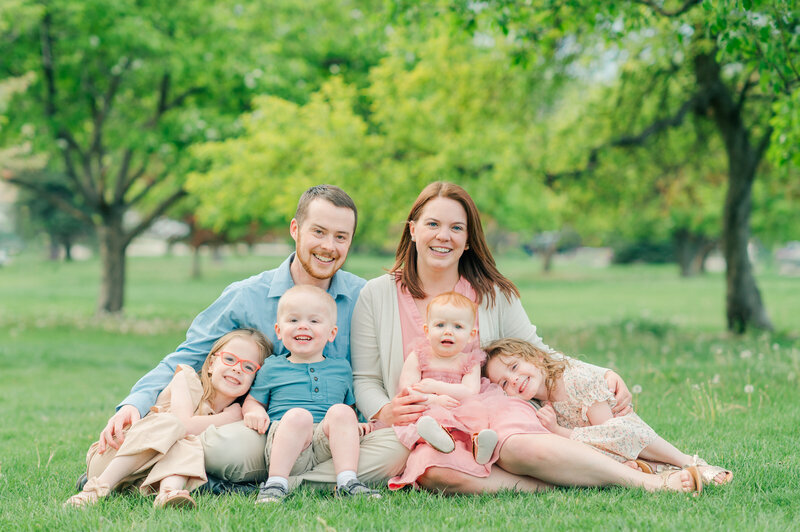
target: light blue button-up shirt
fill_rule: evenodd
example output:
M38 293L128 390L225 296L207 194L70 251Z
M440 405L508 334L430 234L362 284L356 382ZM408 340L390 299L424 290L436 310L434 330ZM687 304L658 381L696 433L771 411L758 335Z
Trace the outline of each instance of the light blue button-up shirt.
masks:
M233 330L245 327L257 328L273 342L274 354L287 355L288 351L276 337L274 328L277 318L278 299L294 285L289 266L294 258L294 252L278 268L264 272L228 286L217 300L195 318L187 332L185 341L135 384L130 393L116 408L129 404L135 406L142 416L146 415L160 393L172 379L178 364L188 364L197 370L201 368L214 342L223 335ZM340 270L333 277L327 291L336 301L338 332L334 341L327 344L323 354L328 358L350 360L350 321L357 298L366 281L348 272Z

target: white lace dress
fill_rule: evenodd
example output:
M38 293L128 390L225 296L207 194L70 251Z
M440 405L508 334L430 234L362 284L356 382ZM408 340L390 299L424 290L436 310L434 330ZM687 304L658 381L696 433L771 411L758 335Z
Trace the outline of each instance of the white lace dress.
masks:
M611 418L601 425L591 425L586 414L589 407L598 402L607 401L613 407L616 402L605 381L604 374L606 370L589 365L577 360L568 358L568 364L563 376L564 389L568 399L564 401L553 402L553 407L557 415L557 421L559 425L573 430L571 438L589 445L620 462L636 459L642 450L649 445L658 437L654 430L633 413L620 417Z

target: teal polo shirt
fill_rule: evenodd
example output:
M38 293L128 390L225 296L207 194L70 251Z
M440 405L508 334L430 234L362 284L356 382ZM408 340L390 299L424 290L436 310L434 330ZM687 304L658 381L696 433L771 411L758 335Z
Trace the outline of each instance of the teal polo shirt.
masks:
M335 404L354 405L354 400L352 371L349 363L344 359L327 358L320 362L308 363L295 363L288 361L288 355L273 355L267 359L258 374L249 393L252 397L266 406L270 421L278 421L291 408L303 408L311 413L315 423L321 422L330 407Z

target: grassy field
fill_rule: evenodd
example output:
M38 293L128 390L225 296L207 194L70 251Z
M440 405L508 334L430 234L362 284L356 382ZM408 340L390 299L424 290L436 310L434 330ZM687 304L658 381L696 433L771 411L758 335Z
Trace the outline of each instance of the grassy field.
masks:
M629 385L642 387L635 400L639 414L663 436L681 448L732 469L736 475L730 487L710 489L697 499L669 493L653 495L625 489L562 489L535 495L505 493L498 496L446 497L426 492L386 494L381 502L339 501L322 492L302 489L280 508L256 509L249 497L200 495L197 512L155 511L149 501L136 495L115 496L86 511L64 510L60 505L72 492L87 448L133 383L179 343L191 318L211 302L228 283L277 265L281 258L231 257L221 263L207 263L203 280L189 280L190 262L186 258L131 259L126 312L122 319L99 319L93 316L99 269L97 262L66 264L45 263L33 256L22 256L0 272L0 530L231 530L264 529L340 530L565 529L706 529L795 530L800 496L800 428L800 345L797 316L800 305L800 279L780 278L767 271L759 274L759 285L778 332L734 337L724 333L724 280L719 274L680 280L675 267L638 266L595 270L566 265L545 278L536 263L519 256L500 260L500 268L520 286L526 308L547 343L597 364L615 367ZM391 264L389 258L351 257L347 268L369 279Z

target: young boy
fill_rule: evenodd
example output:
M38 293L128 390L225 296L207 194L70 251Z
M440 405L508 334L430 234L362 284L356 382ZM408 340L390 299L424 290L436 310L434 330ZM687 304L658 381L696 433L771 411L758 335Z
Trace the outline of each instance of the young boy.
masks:
M333 298L325 291L311 285L295 285L279 299L275 329L277 337L289 351L288 355L269 357L259 372L242 409L245 425L267 436L269 479L261 484L256 503L281 502L288 494L288 476L301 474L319 463L332 457L337 478L336 494L340 496L362 496L380 498L380 493L359 482L356 475L360 437L371 431L369 424L359 424L353 407L354 401L351 367L346 359L324 358L323 351L326 344L333 341L337 333L336 318L337 309Z

